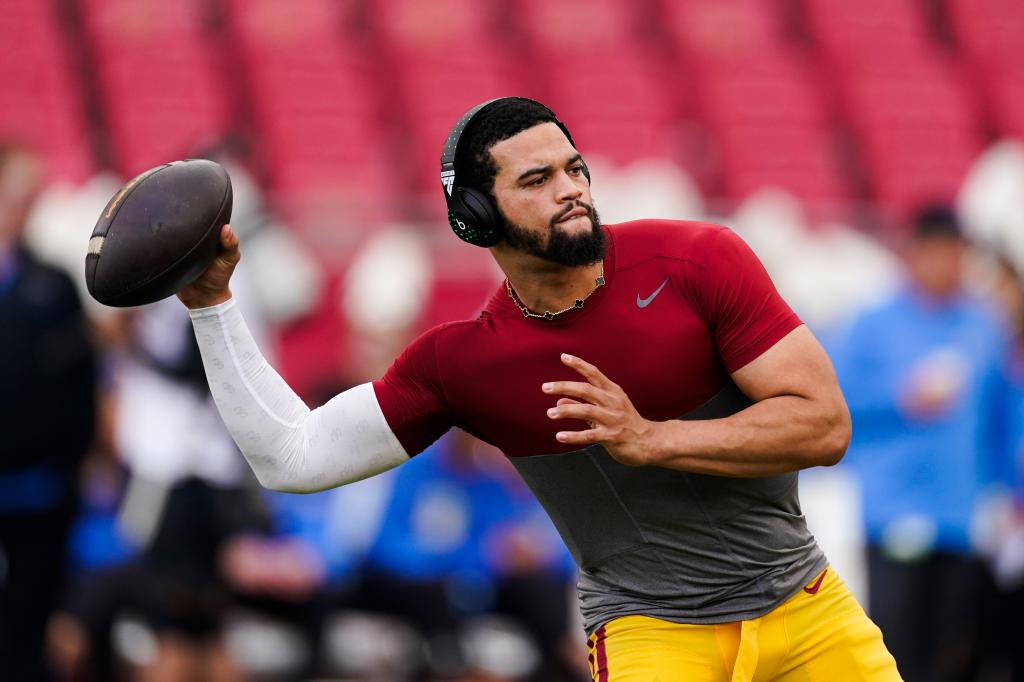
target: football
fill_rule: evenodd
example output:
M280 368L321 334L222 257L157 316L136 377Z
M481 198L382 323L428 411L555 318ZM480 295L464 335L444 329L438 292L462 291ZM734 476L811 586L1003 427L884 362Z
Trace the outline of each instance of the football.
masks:
M219 251L220 228L231 219L232 189L229 175L221 165L206 159L188 159L157 166L135 177L114 195L103 210L89 240L85 264L85 273L88 292L99 302L109 306L124 307L148 304L171 296L195 280L215 259Z

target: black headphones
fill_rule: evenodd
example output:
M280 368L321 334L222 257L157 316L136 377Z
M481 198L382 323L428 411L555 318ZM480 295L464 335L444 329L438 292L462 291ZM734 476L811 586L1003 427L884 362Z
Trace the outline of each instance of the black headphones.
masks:
M544 106L538 102L520 97L503 97L484 102L473 107L460 118L447 137L441 156L441 181L447 204L449 225L460 239L476 246L490 247L495 245L502 239L498 209L488 195L474 188L462 186L457 179L455 164L460 139L477 115L495 103L509 99L525 100ZM567 127L551 113L555 122L563 132L570 143L576 147ZM584 162L582 172L590 183L590 173Z

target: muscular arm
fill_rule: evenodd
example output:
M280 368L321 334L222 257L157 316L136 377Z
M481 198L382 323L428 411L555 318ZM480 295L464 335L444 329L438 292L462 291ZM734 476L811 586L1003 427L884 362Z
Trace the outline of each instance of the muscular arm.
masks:
M755 404L727 418L701 421L673 421L660 423L655 431L650 464L694 472L730 476L768 476L815 466L836 464L845 453L851 433L850 417L831 364L824 350L806 326L800 326L755 360L732 374L733 380Z
M593 426L588 431L558 433L559 441L584 445L601 442L617 460L630 465L651 465L698 473L742 477L770 476L819 465L837 464L845 452L851 433L850 417L828 357L810 330L800 325L763 354L732 374L733 380L755 404L729 417L711 420L654 422L641 418L621 388L602 375L598 369L577 358L565 357L564 362L584 375L588 382L555 382L544 386L545 393L573 396L559 401L549 414L554 419L572 418L590 421Z

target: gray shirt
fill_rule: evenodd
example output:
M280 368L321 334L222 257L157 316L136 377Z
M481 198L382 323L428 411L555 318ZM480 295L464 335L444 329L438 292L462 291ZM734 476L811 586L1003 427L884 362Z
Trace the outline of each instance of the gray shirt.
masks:
M824 569L827 561L807 528L798 499L798 474L753 478L734 478L695 474L655 467L635 468L619 464L599 445L572 453L515 458L511 460L546 509L580 568L579 595L585 628L589 634L614 617L641 614L681 623L709 624L756 618L774 609ZM702 419L728 416L751 404L733 383L684 419Z

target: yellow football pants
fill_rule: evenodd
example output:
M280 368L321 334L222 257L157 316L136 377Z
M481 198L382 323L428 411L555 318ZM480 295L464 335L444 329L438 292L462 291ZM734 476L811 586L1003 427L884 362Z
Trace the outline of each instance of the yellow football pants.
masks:
M872 623L843 582L830 567L771 613L753 620L713 625L678 624L645 616L630 616L614 619L596 631L587 641L593 682L899 682L901 678L893 658L884 645L880 630Z

